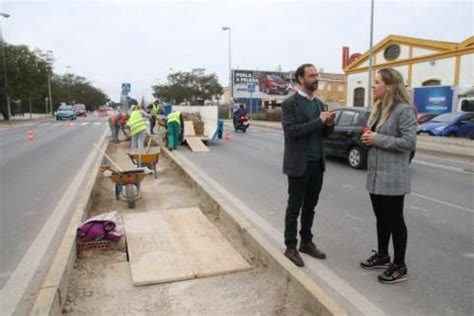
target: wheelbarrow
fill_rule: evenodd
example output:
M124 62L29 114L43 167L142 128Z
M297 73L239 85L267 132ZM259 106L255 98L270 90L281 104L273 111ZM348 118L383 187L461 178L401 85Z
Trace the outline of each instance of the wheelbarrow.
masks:
M145 168L118 171L107 165L102 167L103 170L109 170L111 173L110 179L115 183L115 196L117 200L122 200L127 202L130 209L134 208L137 200L141 199L140 188L140 182L146 177Z
M158 163L159 159L160 147L149 147L146 149L132 149L127 153L131 160L138 168L147 167L152 170L156 180L157 176L156 166Z

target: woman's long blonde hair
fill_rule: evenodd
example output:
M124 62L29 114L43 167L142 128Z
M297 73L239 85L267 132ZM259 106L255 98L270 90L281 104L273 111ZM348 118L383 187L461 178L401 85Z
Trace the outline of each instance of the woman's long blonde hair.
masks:
M374 125L374 121L378 119L377 126L380 126L384 124L388 118L394 106L401 103L411 104L409 96L406 89L402 75L397 70L390 68L383 68L378 71L382 80L389 88L382 99L377 98L373 104L371 114L368 121L370 126Z

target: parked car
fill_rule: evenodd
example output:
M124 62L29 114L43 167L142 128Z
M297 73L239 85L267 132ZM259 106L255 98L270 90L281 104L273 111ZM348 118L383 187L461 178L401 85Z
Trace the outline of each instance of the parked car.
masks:
M419 126L417 132L418 134L422 134L434 136L464 137L474 138L474 112L455 112L451 113L447 113L439 115L434 118L430 121L426 123Z
M77 117L84 116L82 117L87 117L87 113L86 108L84 104L75 104L74 106L74 110Z
M417 124L420 125L425 123L431 120L435 117L439 115L439 113L418 113L417 116Z
M335 113L335 126L333 131L324 141L325 149L328 156L346 158L350 167L357 169L364 169L367 165L367 160L368 148L363 145L360 140L363 133L364 128L367 127L367 122L370 115L370 109L357 107L350 107L348 108L342 108L331 111ZM410 155L410 163L415 154L414 150Z
M58 109L56 113L56 120L76 120L77 117L76 116L74 109L72 105L61 105Z
M281 77L277 75L263 74L259 79L259 89L260 91L270 95L271 94L287 95L289 92L289 83L281 78Z

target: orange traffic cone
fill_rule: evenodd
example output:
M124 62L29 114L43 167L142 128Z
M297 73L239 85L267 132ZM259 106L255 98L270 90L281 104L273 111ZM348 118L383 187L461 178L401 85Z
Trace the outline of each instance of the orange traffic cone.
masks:
M225 130L224 139L225 141L230 142L232 137L231 134L230 130L228 129Z
M34 140L34 135L32 130L28 130L27 135L27 139L29 142L33 142Z

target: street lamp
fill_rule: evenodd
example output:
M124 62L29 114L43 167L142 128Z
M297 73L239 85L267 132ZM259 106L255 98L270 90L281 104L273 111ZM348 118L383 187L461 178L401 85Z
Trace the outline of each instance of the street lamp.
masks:
M229 56L229 103L229 119L233 118L232 117L232 111L233 91L232 79L231 62L231 27L229 26L223 26L222 29L224 31L228 31L229 37L228 36L229 42L229 52L228 50Z
M371 107L372 95L371 91L372 87L372 74L373 46L373 29L374 9L374 0L371 0L371 8L370 29L370 33L369 54L369 64L368 85L368 107Z
M70 70L71 66L66 66L67 70L67 83L68 99L69 102L68 103L69 105L73 104L71 103L70 86Z
M48 74L48 88L49 106L49 110L50 110L52 115L53 115L52 102L51 84L51 75L49 71ZM53 52L50 50L49 49L46 53L46 59L48 63L53 60L50 56Z
M0 26L0 40L2 53L2 57L4 73L5 94L6 98L7 110L8 119L12 118L11 117L10 99L8 93L8 88L7 73L5 57L4 44L2 29ZM5 13L0 13L0 17L1 16L5 18L9 18L10 16L9 14Z

